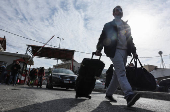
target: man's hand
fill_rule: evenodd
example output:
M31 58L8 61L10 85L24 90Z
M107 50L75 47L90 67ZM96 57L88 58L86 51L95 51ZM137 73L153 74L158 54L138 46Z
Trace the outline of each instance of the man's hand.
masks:
M101 56L102 55L101 52L100 53L97 49L95 55L97 56Z
M135 53L133 53L133 58L138 59L138 55Z

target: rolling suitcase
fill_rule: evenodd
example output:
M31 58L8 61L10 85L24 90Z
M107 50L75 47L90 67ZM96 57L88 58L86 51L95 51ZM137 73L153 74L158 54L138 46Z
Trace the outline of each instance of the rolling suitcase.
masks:
M87 58L84 58L81 64L79 71L79 76L77 77L75 89L76 90L76 94L75 98L81 97L85 97L91 99L91 96L90 95L95 86L96 79L98 76L99 78L101 74L103 69L104 69L105 64L100 60L101 56L100 55L99 59L93 59L93 54L94 56L95 52L92 53L92 57L91 59Z

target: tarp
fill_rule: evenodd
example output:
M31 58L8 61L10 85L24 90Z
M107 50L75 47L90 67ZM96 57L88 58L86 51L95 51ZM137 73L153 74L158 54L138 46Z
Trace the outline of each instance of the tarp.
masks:
M155 78L161 78L170 77L170 69L164 69L161 68L154 70L150 72Z
M59 59L72 60L73 58L73 57L75 50L61 49L57 48L45 47L42 48L39 53L36 53L42 46L31 45L27 45L29 48L30 46L32 50L30 50L32 54L36 54L35 53L37 54L35 56L41 57L52 58Z

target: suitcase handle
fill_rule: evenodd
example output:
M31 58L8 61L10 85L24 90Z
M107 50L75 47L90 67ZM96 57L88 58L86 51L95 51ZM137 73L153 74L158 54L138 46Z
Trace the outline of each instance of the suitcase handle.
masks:
M93 57L96 53L97 52L92 52L92 56L91 59L93 59ZM99 57L99 61L101 59L102 53Z

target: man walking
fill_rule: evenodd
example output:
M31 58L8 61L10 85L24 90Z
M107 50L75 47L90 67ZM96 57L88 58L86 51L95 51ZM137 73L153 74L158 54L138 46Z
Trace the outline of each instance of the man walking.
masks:
M103 30L101 34L98 42L97 45L96 55L101 55L101 51L103 48L104 46L104 51L107 56L108 57L109 57L114 65L116 75L113 75L112 79L106 92L106 96L105 98L113 102L117 102L112 96L119 84L123 92L124 92L125 98L127 102L127 106L130 107L135 104L136 101L140 98L140 94L136 93L133 92L131 86L128 81L126 76L126 72L125 68L127 60L127 55L131 56L131 52L132 53L134 58L137 58L138 56L136 53L136 48L133 42L133 39L131 35L131 30L129 25L121 19L123 16L123 12L121 7L120 6L116 6L113 10L113 16L116 18L112 21L105 24Z

